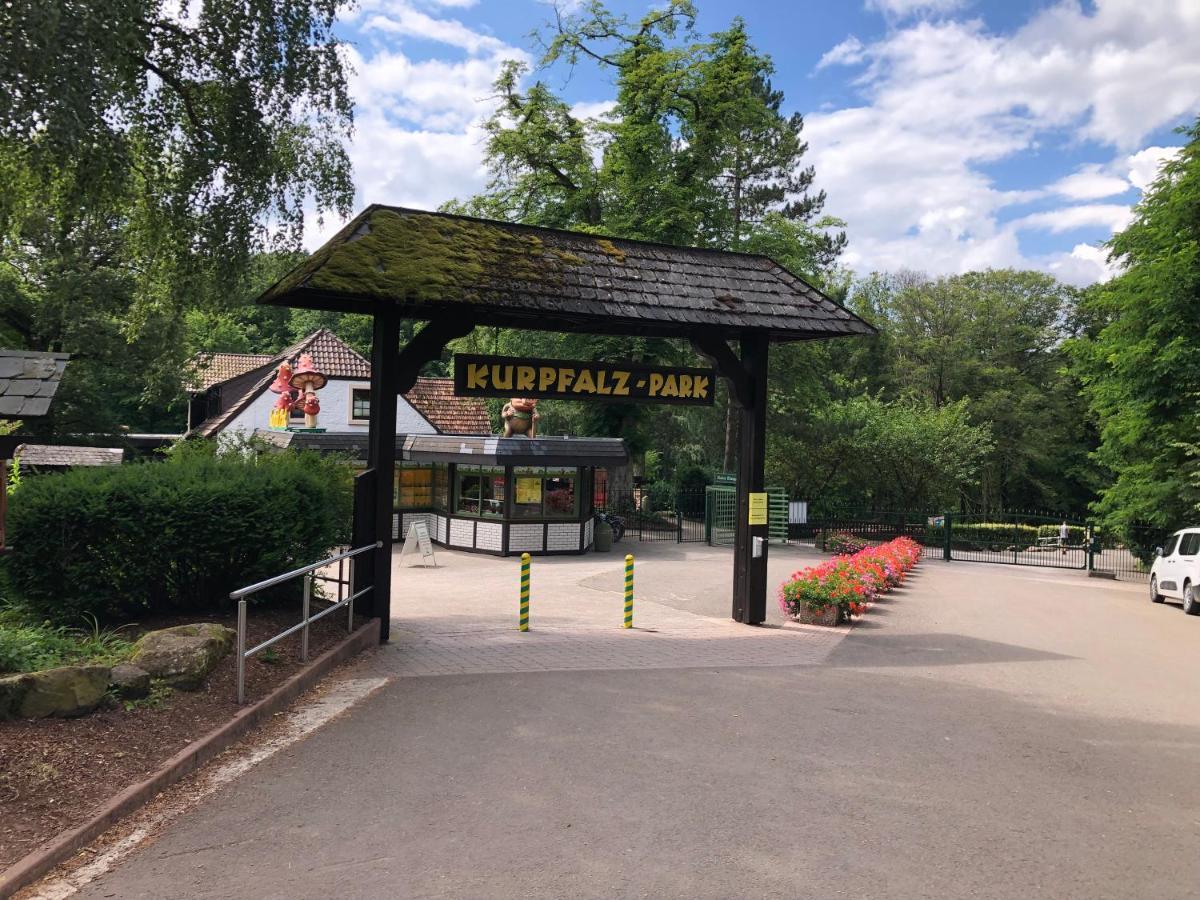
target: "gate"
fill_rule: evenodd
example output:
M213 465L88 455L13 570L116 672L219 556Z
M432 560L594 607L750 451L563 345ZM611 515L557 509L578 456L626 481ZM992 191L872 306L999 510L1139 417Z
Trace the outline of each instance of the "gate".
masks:
M596 498L596 508L621 517L625 524L626 539L648 542L666 541L680 543L705 541L705 494L699 490L687 490L664 494L653 488L636 488L631 491L606 490Z
M947 514L929 525L929 544L942 537L944 559L1074 569L1088 569L1092 531L1085 522L1037 514L1008 513L987 515Z
M711 545L720 546L732 546L735 540L737 512L736 489L731 485L719 483L705 488L705 541ZM769 487L764 490L768 495L768 543L788 543L788 495L782 488Z
M1155 526L1131 525L1124 528L1119 532L1102 529L1097 530L1093 545L1093 571L1102 576L1125 580L1148 580L1156 549L1164 544L1172 530Z

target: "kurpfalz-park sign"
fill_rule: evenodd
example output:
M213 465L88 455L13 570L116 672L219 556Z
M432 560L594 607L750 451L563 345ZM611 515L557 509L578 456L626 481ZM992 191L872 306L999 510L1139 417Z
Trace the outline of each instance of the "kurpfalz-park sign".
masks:
M461 396L507 397L514 395L532 398L652 402L682 405L713 405L716 378L712 369L700 368L649 366L639 364L556 360L498 356L456 354L454 369L454 394Z

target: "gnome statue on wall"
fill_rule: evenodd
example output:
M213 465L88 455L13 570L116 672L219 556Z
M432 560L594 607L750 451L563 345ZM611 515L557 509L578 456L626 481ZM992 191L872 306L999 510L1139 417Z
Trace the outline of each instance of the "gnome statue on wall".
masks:
M504 422L504 437L511 437L515 435L523 435L531 439L536 437L537 423L540 415L536 412L537 399L529 398L519 398L513 397L505 404L502 410L502 418Z

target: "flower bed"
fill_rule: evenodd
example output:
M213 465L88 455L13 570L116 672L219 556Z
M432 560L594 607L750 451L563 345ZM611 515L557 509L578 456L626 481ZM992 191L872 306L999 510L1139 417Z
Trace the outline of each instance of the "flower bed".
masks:
M824 563L796 572L780 586L778 597L781 608L785 615L809 624L835 624L853 615L863 615L876 596L900 584L920 559L922 547L908 537L900 537L880 545L866 547L854 553L838 556Z

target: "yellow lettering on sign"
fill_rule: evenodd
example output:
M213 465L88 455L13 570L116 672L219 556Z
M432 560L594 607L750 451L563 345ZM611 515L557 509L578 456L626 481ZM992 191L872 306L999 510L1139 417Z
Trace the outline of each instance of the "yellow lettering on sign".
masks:
M487 377L488 367L485 365L470 363L467 369L467 389L487 388Z
M575 393L587 393L592 394L596 393L596 386L593 380L593 376L590 369L585 368L580 370L573 389Z
M558 371L558 379L557 388L558 392L563 393L567 392L575 377L575 373L574 369L566 367L560 367Z
M693 379L692 394L693 398L703 399L707 398L709 386L709 378L706 376L695 376Z
M596 380L596 393L603 395L609 395L611 392L611 387L607 382L607 372L602 369L597 373Z
M629 390L627 384L630 374L628 371L622 371L618 370L611 373L616 382L610 394L617 396L629 396Z
M662 395L664 396L677 397L679 394L676 376L672 374L668 374L665 378Z
M690 397L691 395L693 376L685 374L681 374L679 377L679 396L684 397Z
M653 397L658 395L663 385L664 379L662 375L658 373L651 373L649 377L649 396Z
M539 367L538 382L538 390L544 392L550 389L550 387L555 381L558 376L558 371L555 367L544 366Z
M527 392L534 390L535 380L535 371L534 367L525 365L516 366L516 385L515 390L519 392Z
M513 379L513 367L510 365L497 365L493 367L492 376L493 384L496 389L508 391L512 389Z

